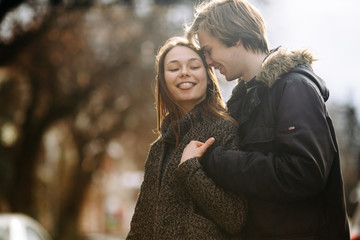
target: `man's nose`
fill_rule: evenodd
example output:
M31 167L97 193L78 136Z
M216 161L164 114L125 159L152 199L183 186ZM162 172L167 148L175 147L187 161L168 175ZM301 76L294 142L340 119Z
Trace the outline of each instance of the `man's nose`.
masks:
M211 57L207 55L205 57L206 62L209 66L213 66L213 61Z

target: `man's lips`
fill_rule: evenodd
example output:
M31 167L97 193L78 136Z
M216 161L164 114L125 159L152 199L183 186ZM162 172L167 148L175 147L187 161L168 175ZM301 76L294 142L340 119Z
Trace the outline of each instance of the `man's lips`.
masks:
M223 74L222 70L222 68L223 70L222 65L219 65L215 68L222 74Z

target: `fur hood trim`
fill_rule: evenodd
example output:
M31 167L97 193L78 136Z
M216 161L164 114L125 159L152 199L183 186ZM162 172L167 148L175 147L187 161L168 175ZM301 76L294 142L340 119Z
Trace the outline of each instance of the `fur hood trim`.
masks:
M281 47L269 54L262 64L261 70L256 77L256 81L262 82L270 88L274 85L274 84L280 77L282 75L288 72L293 68L297 66L305 64L311 66L312 62L316 60L312 54L306 49L294 50L290 50L287 48Z

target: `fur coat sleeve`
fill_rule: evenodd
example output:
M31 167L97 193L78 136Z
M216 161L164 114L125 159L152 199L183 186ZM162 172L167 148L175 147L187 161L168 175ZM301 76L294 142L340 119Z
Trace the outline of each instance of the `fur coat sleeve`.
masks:
M177 178L182 182L196 204L199 211L218 225L225 231L232 234L240 232L246 220L247 208L247 202L245 198L225 191L215 184L206 174L202 168L198 158L193 158L180 165L175 172ZM200 141L204 141L211 137L215 137L217 144L222 146L230 150L234 150L237 148L239 140L237 134L236 128L232 123L222 120L215 123L203 124L202 127L192 130L195 132L199 132L197 139ZM190 136L195 133L188 132ZM206 130L201 128L213 128Z

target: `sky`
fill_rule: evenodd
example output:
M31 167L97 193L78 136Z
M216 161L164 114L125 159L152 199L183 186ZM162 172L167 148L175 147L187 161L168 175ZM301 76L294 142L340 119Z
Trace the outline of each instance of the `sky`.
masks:
M360 0L267 0L265 5L258 1L254 0L250 2L257 7L264 17L267 27L270 48L274 48L280 45L292 48L308 48L317 57L318 61L313 64L314 70L320 77L324 79L330 91L330 96L329 103L347 103L352 102L357 107L358 115L360 110L360 15Z
M265 1L248 0L258 8L266 22L268 38L270 48L275 48L281 46L292 48L308 48L315 56L319 60L313 63L314 70L325 82L330 91L330 97L327 104L343 104L352 103L356 108L359 121L360 119L360 15L360 0L269 0ZM225 101L231 94L231 90L236 82L226 83L219 74L220 84Z

